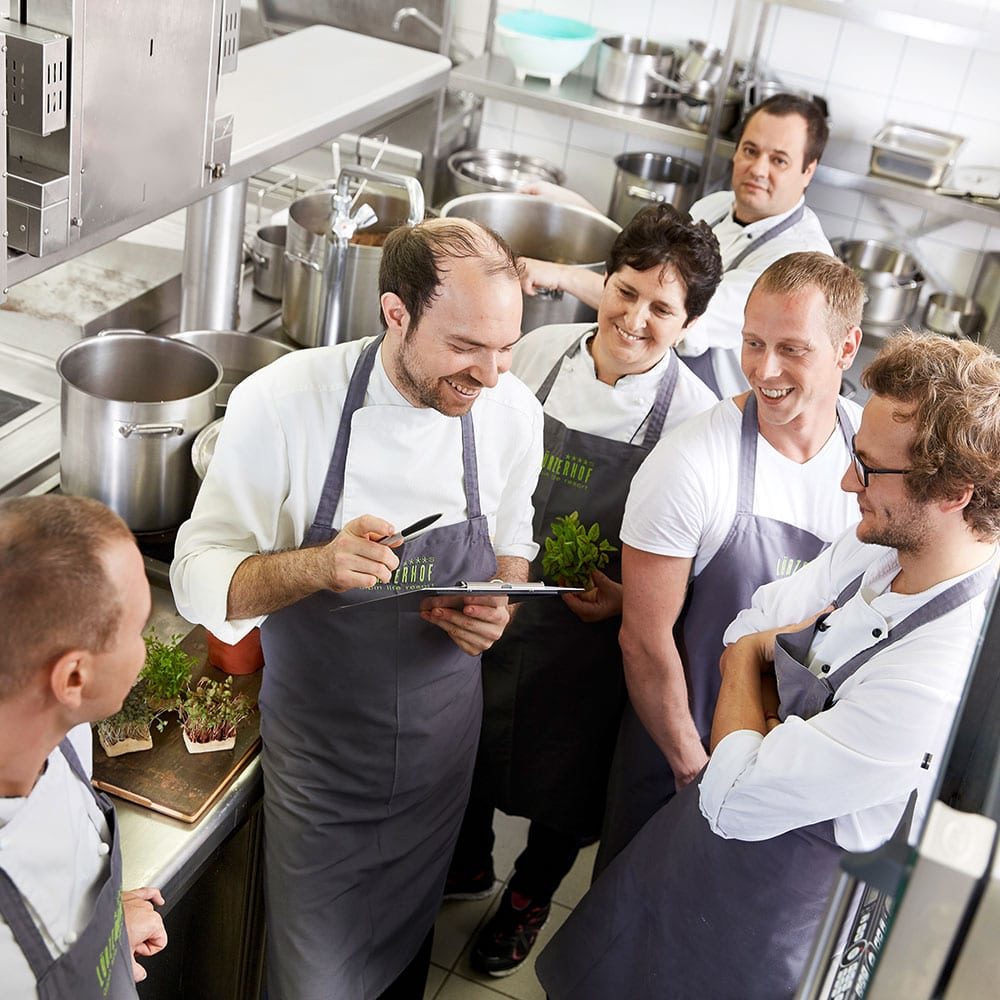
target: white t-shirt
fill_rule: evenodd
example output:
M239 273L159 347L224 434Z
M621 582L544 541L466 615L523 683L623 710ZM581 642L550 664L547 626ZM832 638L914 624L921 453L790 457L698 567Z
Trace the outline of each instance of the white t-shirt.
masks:
M710 348L721 348L713 358L713 365L723 398L745 391L747 384L740 368L744 308L751 289L758 276L772 263L792 252L815 251L833 255L832 249L815 214L806 207L802 219L779 235L759 246L736 267L726 271L706 310L678 347L678 353L683 356L700 355ZM709 221L718 240L724 268L728 268L753 240L770 230L797 210L803 199L788 212L745 225L735 223L732 213L735 195L731 190L709 194L694 204L690 211L692 219Z
M213 458L190 519L179 529L170 576L177 609L189 621L202 624L224 641L235 643L265 618L226 622L229 583L238 565L250 555L300 546L314 517L334 447L348 384L367 340L295 352L253 374L233 391ZM335 529L365 512L380 516L400 528L430 513L444 512L436 527L460 522L468 517L463 485L461 421L430 408L413 407L393 386L377 356L363 406L353 416L343 492L333 522ZM543 415L537 400L518 379L506 373L494 388L483 390L472 407L481 501L496 554L533 559L538 549L532 538L532 498L543 456Z
M837 844L850 851L874 850L891 836L912 789L919 791L910 842L916 842L930 803L956 710L978 641L990 591L918 628L873 656L838 688L833 706L807 720L792 716L765 736L744 729L730 734L716 746L700 786L701 810L718 835L745 840L762 840L802 826L832 818ZM960 579L962 575L915 595L896 594L887 589L900 569L896 550L860 543L851 527L817 558L797 572L793 579L775 581L757 589L750 608L743 611L724 633L727 645L747 634L798 622L824 609L857 576L864 573L860 591L827 619L828 631L816 633L806 664L816 674L836 681L837 669L863 650L873 647L894 625ZM820 664L830 665L832 671L821 675ZM999 563L995 553L992 559L994 574Z
M56 958L69 949L89 920L100 889L109 872L110 831L92 793L73 773L58 747L49 756L45 770L27 798L0 798L0 865L20 891L50 953ZM7 1000L36 1000L35 976L6 923L0 916L0 969L2 973L1 995ZM88 776L92 771L92 746L90 725L76 726L68 735Z
M736 516L742 413L732 399L726 399L663 437L634 476L627 503L621 536L623 541L634 548L661 555L694 558L693 571L697 577L720 548ZM838 486L852 458L839 426L834 426L824 447L806 463L798 463L782 455L758 433L753 513L792 524L828 542L860 519L856 499ZM851 423L850 436L860 423L861 407L842 399Z
M562 364L544 406L545 412L572 429L612 440L641 444L659 385L671 357L670 351L648 372L621 377L612 387L598 379L593 359L587 347L588 337ZM511 370L536 394L559 357L586 331L594 329L593 323L544 326L522 337L514 347ZM713 393L685 365L680 364L673 398L661 434L717 403Z

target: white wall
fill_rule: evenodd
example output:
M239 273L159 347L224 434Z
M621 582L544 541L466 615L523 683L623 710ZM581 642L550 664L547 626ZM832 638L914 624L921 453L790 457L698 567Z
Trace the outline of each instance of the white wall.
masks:
M928 42L793 9L775 9L764 40L762 59L786 84L824 95L830 104L832 136L868 142L882 124L890 118L956 132L968 137L958 162L969 165L1000 164L1000 55ZM568 184L602 207L607 205L614 173L612 157L625 150L656 150L696 159L696 154L636 136L498 102L486 102L480 145L542 156L565 169ZM587 21L609 34L636 34L683 46L688 38L702 38L721 46L726 45L734 0L517 0L502 4L500 9L534 8ZM960 221L920 239L920 252L956 291L969 293L981 252L1000 249L1000 212L996 227ZM806 200L820 216L829 237L886 238L891 233L866 196L813 183ZM877 5L901 12L941 18L1000 33L1000 0L881 0ZM456 36L475 52L483 51L489 0L456 0ZM889 209L906 228L922 224L925 211L890 202Z

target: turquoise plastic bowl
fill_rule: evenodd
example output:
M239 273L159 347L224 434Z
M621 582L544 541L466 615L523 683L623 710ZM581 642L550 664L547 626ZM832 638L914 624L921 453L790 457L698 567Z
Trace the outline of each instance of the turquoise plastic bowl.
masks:
M553 85L557 85L565 75L580 65L599 36L598 30L583 22L533 11L513 11L496 17L496 34L504 51L514 64L516 74L521 80L527 75L548 78Z

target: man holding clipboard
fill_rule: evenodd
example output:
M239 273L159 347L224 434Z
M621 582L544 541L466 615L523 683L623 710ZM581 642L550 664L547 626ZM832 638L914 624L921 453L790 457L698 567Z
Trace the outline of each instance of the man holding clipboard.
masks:
M537 548L532 539L530 502L542 456L542 410L523 384L505 375L522 314L517 265L508 247L492 232L463 220L434 220L389 234L379 271L384 337L295 353L246 380L233 395L217 451L190 520L180 531L171 578L180 612L232 642L261 622L266 665L260 701L264 749L268 987L272 997L421 998L430 955L430 937L469 786L482 711L479 655L501 635L510 617L505 601L408 613L387 597L413 589L454 585L461 580L524 580ZM384 537L433 511L440 519L406 541ZM391 512L397 526L371 511Z

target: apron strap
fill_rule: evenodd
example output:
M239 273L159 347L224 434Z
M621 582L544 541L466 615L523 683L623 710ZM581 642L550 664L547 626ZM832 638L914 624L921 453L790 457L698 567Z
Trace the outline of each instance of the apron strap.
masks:
M370 378L378 352L385 337L384 333L363 351L352 374L341 415L337 436L317 510L307 536L311 538L318 529L331 530L335 513L343 491L353 415L362 407ZM463 488L470 519L482 516L474 429L471 411L460 416L463 451Z
M553 387L563 362L577 350L586 338L597 331L597 325L584 331L579 338L573 341L556 361L536 393L537 400L543 407Z
M648 450L652 448L660 438L663 426L673 398L679 375L679 359L674 349L669 349L669 359L667 367L659 383L656 397L648 418L647 428L641 446Z
M740 450L738 472L737 514L752 514L754 493L758 430L757 407L755 394L751 392L746 401L742 416Z
M659 439L675 391L679 373L679 363L676 353L671 348L667 367L659 383L653 406L644 421L648 419L647 428L641 446L647 450L651 449ZM560 355L537 391L536 398L543 407L556 381L563 362L577 351L586 338L598 331L595 326L586 330Z
M991 586L996 575L995 561L991 561L974 573L945 590L892 626L881 640L871 647L858 653L835 671L827 681L833 693L876 654L893 643L903 638L921 626L937 619L970 601L984 592ZM853 588L852 596L859 589L861 577L857 577L842 594ZM842 598L838 597L838 607Z
M837 408L838 424L846 447L849 453L851 452L853 431L849 416L843 403L842 398L838 396L837 403Z
M41 981L55 961L29 911L22 895L6 871L0 868L0 912L10 929L15 941L20 948L34 975L37 983ZM92 786L69 739L64 737L58 746L73 774L93 792Z
M768 242L774 239L801 221L804 216L805 207L804 201L792 213L772 227L768 229L752 240L729 264L724 267L724 273L737 268L747 256ZM728 217L732 211L731 207L717 220L711 224L712 230Z

